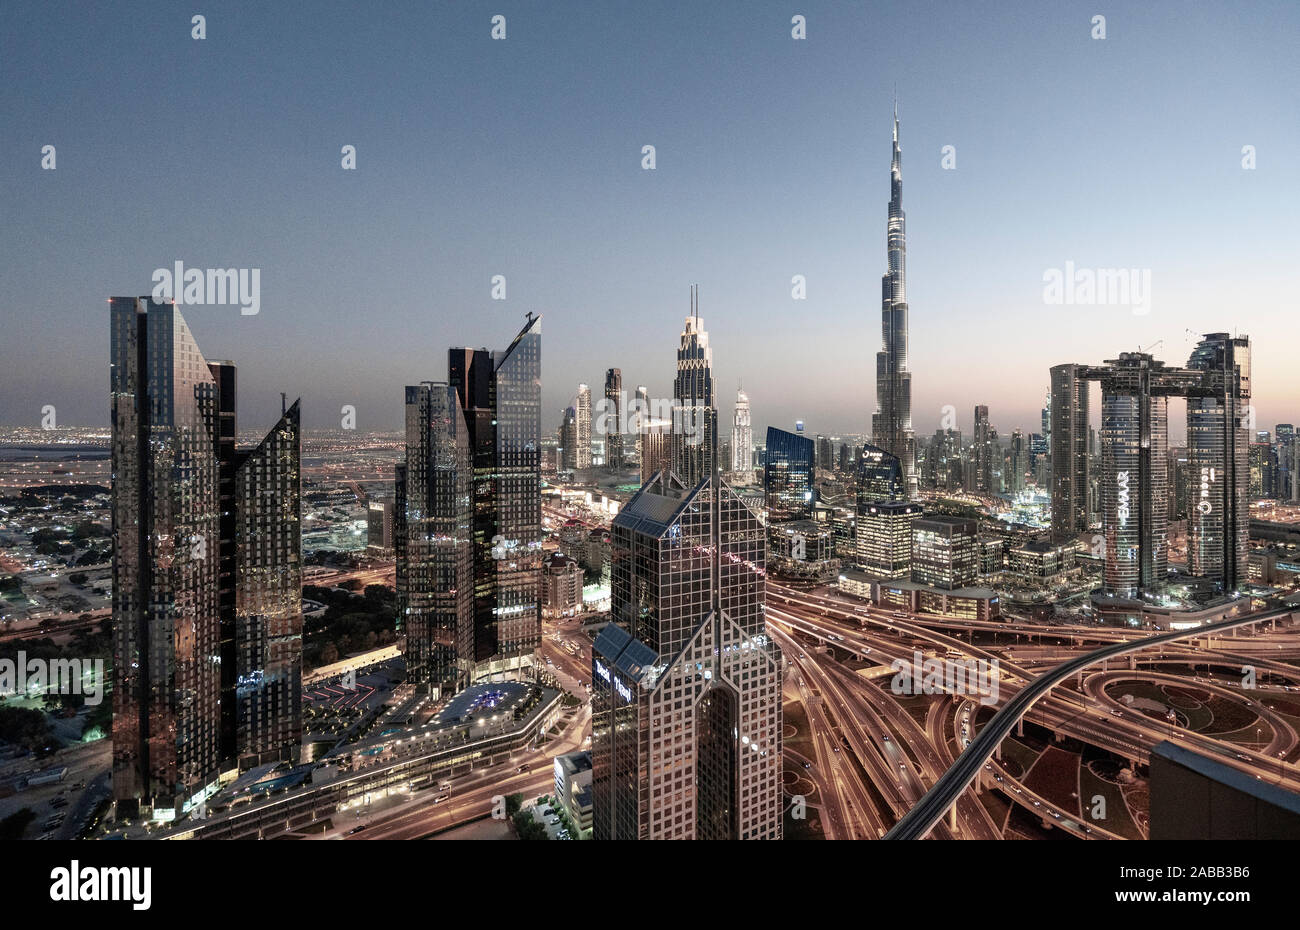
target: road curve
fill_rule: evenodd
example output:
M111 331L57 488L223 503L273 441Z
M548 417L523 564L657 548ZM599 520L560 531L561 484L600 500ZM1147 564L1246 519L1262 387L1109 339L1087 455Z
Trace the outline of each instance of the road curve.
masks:
M1141 650L1160 643L1201 636L1209 632L1247 625L1294 613L1294 608L1282 607L1185 630L1169 632L1127 642L1116 643L1083 655L1039 676L1021 690L987 723L957 760L904 817L883 838L887 840L923 839L973 781L1001 742L1038 699L1045 695L1055 686L1083 668L1113 656Z

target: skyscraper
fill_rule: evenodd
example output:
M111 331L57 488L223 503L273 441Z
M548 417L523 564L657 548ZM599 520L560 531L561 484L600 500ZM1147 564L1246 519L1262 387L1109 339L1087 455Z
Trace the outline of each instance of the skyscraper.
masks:
M642 418L638 436L638 442L640 446L640 475L642 483L648 481L659 471L671 468L671 421Z
M735 483L741 485L750 485L753 480L753 442L750 405L746 394L738 388L733 420L730 469Z
M888 269L882 279L882 348L877 354L877 408L872 425L874 444L898 458L903 469L908 498L915 498L919 492L915 469L916 453L911 414L911 374L908 368L908 306L906 296L906 246L905 215L901 206L901 153L899 141L899 122L895 105L891 167L891 196L888 207L887 240Z
M1186 397L1188 442L1186 475L1189 528L1189 571L1194 575L1214 580L1222 591L1234 591L1248 576L1248 514L1250 359L1248 338L1215 333L1206 335L1193 352L1187 368L1170 368L1143 352L1123 353L1100 368L1066 365L1053 367L1053 530L1056 537L1058 514L1065 520L1077 512L1069 502L1077 469L1064 441L1069 434L1074 448L1088 418L1086 381L1097 380L1102 388L1101 472L1098 490L1105 544L1104 593L1123 599L1135 599L1164 588L1168 566L1166 530L1171 510L1177 512L1177 497L1171 484L1167 410L1169 396Z
M1024 490L1026 485L1026 474L1029 468L1029 447L1022 430L1017 428L1012 433L1008 455L1008 475L1006 483L1006 491L1014 494Z
M113 796L120 814L146 813L163 819L179 816L214 790L223 771L274 759L297 759L301 738L300 443L296 402L253 451L236 450L236 367L230 362L207 362L176 305L143 298L110 298L111 332L110 370L113 542Z
M220 550L219 470L216 445L218 385L177 306L141 298L111 297L111 393L113 552L113 796L120 814L179 812L217 780L221 766L221 676L219 590Z
M1234 338L1225 333L1207 334L1192 352L1187 368L1204 373L1204 381L1187 401L1188 464L1194 491L1189 497L1189 571L1194 575L1215 579L1226 592L1236 589L1249 578L1249 504L1248 489L1250 430L1248 406L1251 394L1250 346L1247 337Z
M592 404L590 387L585 383L579 385L575 403L576 419L576 428L575 467L579 469L591 468L592 428Z
M473 478L468 431L455 387L445 383L427 382L406 388L406 459L397 477L403 484L404 516L397 529L402 539L399 567L405 580L399 591L399 612L406 637L405 660L408 680L422 692L439 696L456 690L468 681L474 669L474 541Z
M1277 447L1278 477L1277 482L1279 499L1283 501L1295 501L1300 495L1300 484L1297 480L1297 444L1294 424L1285 423L1276 425L1274 432Z
M1084 365L1064 364L1051 367L1051 431L1050 438L1052 539L1057 542L1071 541L1088 529L1088 500L1089 478L1088 431L1089 385L1084 374Z
M693 287L691 293L691 316L687 317L677 353L677 370L674 388L673 428L671 437L673 470L686 486L694 488L700 481L714 476L716 470L717 430L711 351L708 336L698 315L698 290Z
M301 542L301 447L300 402L295 401L254 449L236 453L235 532L234 582L236 619L235 642L236 753L241 770L274 761L298 761L303 733L302 700L302 644L303 638Z
M559 457L558 468L562 470L575 470L577 467L578 430L577 425L577 414L574 406L569 406L563 411L561 425L559 431L557 453Z
M974 409L974 417L972 459L972 479L967 489L979 494L991 494L996 493L993 483L994 440L989 421L988 406L978 404Z
M1168 560L1166 533L1168 482L1167 433L1167 395L1159 389L1163 365L1144 352L1123 353L1097 373L1102 389L1102 477L1101 500L1106 557L1103 586L1107 594L1132 600L1144 592L1159 590L1166 580Z
M455 388L467 428L473 474L473 553L474 617L472 647L472 680L504 674L522 674L531 666L533 651L540 644L541 524L540 480L541 318L532 315L505 351L455 348L449 352L449 383Z
M905 499L906 491L901 465L896 457L877 447L868 444L863 446L858 458L856 476L856 494L857 510L860 515L865 505L873 503L901 501Z
M812 519L814 512L814 441L806 436L769 426L766 439L766 453L764 469L764 491L769 522L778 522Z
M761 521L719 477L706 478L689 490L670 473L663 473L622 508L612 525L612 620L597 637L593 647L592 684L593 829L595 839L780 839L782 834L781 747L781 652L768 636L764 621L766 549Z
M621 468L624 464L622 420L625 413L622 409L622 385L621 370L617 368L609 368L606 373L604 394L605 406L599 421L605 440L605 464L612 468Z
M644 425L648 418L650 412L649 408L648 389L645 385L637 385L635 396L628 418L629 428L635 432L635 455L644 468L642 444L642 435L645 430Z

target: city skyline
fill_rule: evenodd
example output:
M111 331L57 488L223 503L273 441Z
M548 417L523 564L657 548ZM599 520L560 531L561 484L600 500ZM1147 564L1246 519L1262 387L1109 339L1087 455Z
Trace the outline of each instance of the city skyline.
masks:
M0 110L31 147L4 161L2 182L19 191L5 232L11 291L41 295L43 313L13 318L16 345L0 405L0 425L36 424L48 403L63 424L106 425L95 365L103 356L84 321L109 293L147 293L153 269L187 265L260 268L263 299L255 316L230 306L187 309L198 339L248 361L248 421L273 423L278 392L313 397L304 427L331 428L342 404L355 406L360 431L401 429L400 385L418 382L469 314L478 333L516 327L527 310L547 314L553 346L542 395L546 432L580 380L595 385L610 366L659 397L671 393L669 364L654 333L675 331L687 282L700 282L701 311L724 353L714 374L720 387L746 384L757 429L804 419L814 431L869 435L875 388L861 361L876 349L870 326L883 206L879 186L894 81L909 134L915 433L929 436L950 404L963 422L971 402L985 404L1001 434L1033 426L1050 365L1156 345L1156 357L1180 358L1204 332L1243 332L1256 343L1256 405L1260 425L1299 420L1300 373L1285 363L1285 259L1299 244L1284 207L1300 180L1284 153L1298 147L1292 113L1295 64L1278 43L1295 11L1276 4L1239 23L1203 10L1193 29L1164 5L1111 17L1105 41L1090 39L1088 19L1058 10L1029 14L944 10L968 41L955 49L947 32L928 30L930 8L883 12L878 22L828 6L810 6L808 43L791 42L786 14L761 25L706 11L683 39L689 51L724 40L766 60L772 72L744 105L728 106L742 76L730 66L625 78L581 16L565 31L517 10L506 43L476 42L466 22L437 66L437 89L484 84L455 107L440 92L421 95L432 128L398 131L412 98L364 113L384 84L406 84L405 56L395 53L376 77L332 81L341 105L304 139L288 137L273 103L245 115L229 109L265 71L237 78L212 67L210 49L254 43L286 69L336 43L355 24L341 7L325 8L300 49L281 44L254 12L214 23L205 44L189 40L184 23L144 15L127 26L102 10L61 29L58 45L36 34L41 20L15 25L18 91ZM538 103L521 81L526 70L554 86L587 85L586 76L538 57L536 35L548 45L594 44L593 70L612 79L580 96L585 137L550 104L523 120L522 152L479 116L505 99ZM1043 274L1067 266L1150 270L1152 309L1045 303ZM149 44L161 67L113 72L118 85L142 90L100 100L93 90L53 118L33 101L95 65L89 49L105 36ZM1231 72L1252 94L1208 97L1209 119L1191 122L1165 72L1180 61L1250 41L1254 53ZM144 126L160 75L177 97L171 131L126 159L98 128ZM143 202L160 221L119 237L97 219L70 227L66 215L127 216ZM876 29L907 36L912 57L854 55ZM215 122L248 127L237 157L208 120L186 115L200 100L217 109ZM1006 41L1032 66L1058 65L1035 90L1020 82L1014 56L987 55ZM320 202L287 218L262 206L292 191ZM1227 244L1209 226L1228 210L1251 218ZM982 78L953 92L939 75L965 64ZM641 12L622 24L659 36L669 18ZM730 128L726 158L701 138L719 120ZM642 122L623 119L615 102L630 92L641 104ZM42 173L38 155L45 138L58 149L58 169ZM1134 82L1146 91L1117 111L1118 89ZM339 149L357 145L357 172L341 169ZM589 319L603 320L595 356L585 332ZM641 170L641 146L656 145L656 170ZM791 300L792 276L806 276L807 301ZM182 73L221 89L200 99ZM1258 149L1258 168L1243 170L1242 146ZM669 114L658 95L696 101ZM506 277L507 300L491 299L495 274ZM1142 63L1115 60L1141 39ZM413 40L374 26L402 52ZM1206 61L1207 87L1228 66ZM955 169L942 167L943 146L955 147ZM820 359L812 371L793 359L810 352ZM489 137L467 145L471 125ZM1099 86L1081 96L1080 74ZM342 361L347 378L322 372ZM102 174L120 185L86 186Z
M1162 0L1094 12L1057 0L1023 11L926 0L888 6L673 3L594 11L576 3L437 10L406 0L367 10L334 0L286 11L231 0L193 13L131 5L57 16L38 4L0 9L16 50L0 158L7 313L0 400L0 840L133 841L153 866L46 868L52 901L133 897L139 911L208 840L377 841L586 840L1011 841L976 871L1059 887L1060 857L1023 852L1028 841L1099 852L1076 884L1101 900L1140 901L1162 887L1088 842L1300 838L1300 366L1294 364L1300 151L1300 7L1270 0L1244 10ZM1249 855L1166 866L1176 902L1251 901ZM933 870L900 856L886 871L933 882ZM292 890L294 869L256 868Z

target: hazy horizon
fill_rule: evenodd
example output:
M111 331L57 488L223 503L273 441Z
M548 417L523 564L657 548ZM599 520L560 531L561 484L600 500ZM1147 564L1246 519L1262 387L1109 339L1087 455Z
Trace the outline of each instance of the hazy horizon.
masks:
M1101 361L1141 347L1180 367L1201 333L1238 330L1251 337L1258 428L1300 420L1300 367L1294 364L1300 177L1295 4L1276 2L1240 9L1157 3L1098 10L1054 2L1028 12L925 2L880 10L829 3L752 3L740 10L665 4L606 16L579 5L506 3L463 11L400 3L376 12L328 2L297 15L228 3L204 4L207 38L191 40L190 10L137 4L69 10L16 2L3 8L11 92L1 101L0 186L5 196L5 343L0 355L0 425L39 425L44 405L55 405L60 425L108 424L108 296L149 294L154 268L260 268L260 312L219 305L182 308L204 355L240 366L240 427L273 424L283 392L303 398L304 426L328 429L350 403L360 431L400 429L404 385L445 378L449 346L506 347L529 311L542 314L543 426L550 433L582 380L600 397L607 367L621 368L625 391L670 397L679 334L694 282L713 349L721 438L728 437L737 384L750 396L756 442L769 424L830 434L869 434L880 323L893 87L899 96L915 434L931 436L948 404L968 436L973 406L985 403L1000 435L1037 432L1051 364ZM1045 303L1044 274L1069 262L1083 269L1136 269L1150 273L1150 309ZM491 40L491 14L507 16L508 39ZM791 40L793 13L807 16L807 40ZM1089 37L1094 12L1106 14L1106 39ZM56 145L57 169L41 170L42 146ZM806 276L807 300L791 300L792 276ZM656 146L656 170L642 170L642 145ZM507 300L491 299L493 276L506 276ZM341 169L344 145L356 146L356 171ZM944 145L955 147L956 170L942 167ZM1256 168L1242 169L1245 145L1257 152Z

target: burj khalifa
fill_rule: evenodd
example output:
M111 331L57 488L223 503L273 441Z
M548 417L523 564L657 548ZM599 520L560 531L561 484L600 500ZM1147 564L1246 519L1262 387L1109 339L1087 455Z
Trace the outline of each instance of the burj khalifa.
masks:
M911 414L911 374L908 368L908 307L905 290L906 262L905 215L901 206L901 158L897 109L895 103L891 171L891 196L888 208L887 244L888 269L882 278L882 348L877 354L877 410L872 419L874 444L898 458L903 471L907 497L917 498L916 451Z

